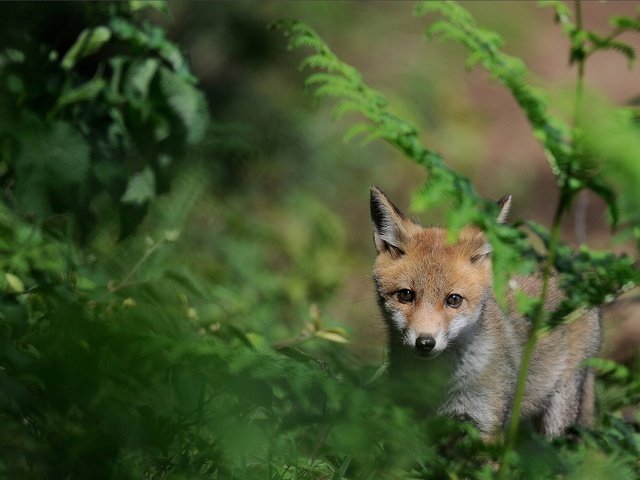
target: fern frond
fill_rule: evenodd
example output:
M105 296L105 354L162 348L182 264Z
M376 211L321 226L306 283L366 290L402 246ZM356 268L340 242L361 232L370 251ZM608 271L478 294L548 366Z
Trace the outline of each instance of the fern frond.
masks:
M336 104L331 113L332 118L335 120L339 119L350 113L359 113L366 117L370 113L366 107L366 105L364 105L360 102L354 101L341 101L337 104Z
M587 35L592 45L589 54L590 54L596 51L604 51L606 50L618 52L626 58L630 67L632 66L635 60L636 56L634 48L629 44L609 38L605 38L593 32L588 32Z
M414 16L423 16L432 13L438 13L449 18L452 18L462 22L473 22L474 20L469 12L454 2L447 0L448 1L430 2L426 1L418 3L415 7L413 12Z
M368 134L364 141L366 143L381 137L398 148L415 162L424 166L429 170L430 178L446 178L450 180L441 184L448 188L448 196L455 200L457 207L470 200L484 205L486 209L493 211L493 205L480 197L467 180L448 168L439 154L426 148L420 141L417 127L388 110L388 103L383 95L365 84L357 70L339 59L312 29L300 22L288 20L278 22L273 26L282 30L289 39L289 48L309 47L313 53L305 58L300 65L301 69L311 68L318 71L311 73L304 84L313 89L316 97L331 97L338 101L331 115L336 118L355 112L363 116L367 122L358 123L348 131L344 138L348 140L360 134ZM444 6L433 5L437 10ZM461 10L463 17L466 12Z
M335 64L332 58L328 55L319 53L319 54L310 55L303 60L299 66L299 70L304 70L308 68L321 69L325 70L328 72L339 72L339 66Z
M348 142L360 135L362 135L372 130L372 125L362 122L361 123L357 123L351 127L346 132L343 137L343 141Z
M605 44L599 47L600 50L610 50L615 51L623 55L627 59L629 67L631 68L636 58L635 48L626 43L618 41L610 41Z
M365 137L362 141L362 145L366 145L378 139L385 139L385 132L384 132L379 129L373 129L370 134Z
M554 10L556 22L563 26L564 33L570 36L573 31L575 31L576 27L572 19L572 14L571 10L567 4L561 0L541 0L537 2L539 7L549 7Z
M417 15L437 13L444 17L427 29L425 36L428 40L436 33L440 38L455 40L467 47L470 53L469 63L473 65L479 63L498 81L510 90L515 99L524 111L537 139L543 144L559 184L564 185L570 174L572 155L572 149L569 143L569 128L549 114L545 97L539 90L528 85L525 80L528 72L525 65L520 59L507 55L500 50L502 39L495 33L479 27L471 15L461 6L452 2L430 2L426 1L419 3L414 12Z
M349 80L336 74L319 72L311 74L304 80L305 86L311 86L318 83L349 82Z
M633 31L640 32L640 19L626 16L613 16L610 20L610 25L615 28L622 31Z

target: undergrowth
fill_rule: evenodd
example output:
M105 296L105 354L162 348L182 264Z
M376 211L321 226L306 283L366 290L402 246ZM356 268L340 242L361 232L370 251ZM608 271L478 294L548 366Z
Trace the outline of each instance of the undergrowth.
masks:
M386 377L383 365L360 365L348 348L348 332L325 312L344 271L345 241L341 225L330 211L302 194L283 201L283 211L304 206L305 218L273 218L251 199L230 195L224 203L207 191L204 161L177 170L187 146L202 137L208 117L195 81L178 47L136 13L145 3L87 5L88 15L65 45L20 43L9 35L0 68L12 107L20 111L20 129L8 131L10 112L3 115L3 176L8 194L0 208L2 287L0 314L0 475L7 478L423 479L434 478L637 478L640 474L640 434L621 412L640 401L638 369L595 358L590 364L599 371L600 412L596 426L550 442L514 421L505 443L484 444L472 425L435 416L443 381L437 367L426 372L421 382L410 383ZM301 66L312 71L305 82L316 96L336 99L335 117L356 113L359 119L344 137L386 141L428 172L427 184L413 195L416 210L447 205L447 224L453 233L472 222L485 230L495 248L496 295L503 300L511 274L538 271L546 278L557 269L568 298L557 312L544 312L542 298L522 298L521 305L536 327L528 346L533 349L539 331L572 319L572 311L610 301L639 282L633 257L563 244L558 226L580 191L592 190L607 202L612 226L625 238L640 242L637 108L613 106L584 92L585 65L593 52L611 48L634 60L633 50L617 38L623 32L640 30L638 18L614 17L609 35L584 30L578 11L561 2L548 2L570 42L569 57L579 72L571 124L551 114L544 90L530 85L524 62L503 52L499 35L480 27L466 10L454 2L423 2L414 14L434 18L425 37L460 42L469 52L469 65L480 65L511 92L546 153L561 195L551 230L527 221L511 227L495 224L496 205L480 196L469 179L450 169L443 157L421 143L418 128L394 113L384 96L367 85L358 71L340 60L311 28L297 21L276 22L294 48L310 49ZM43 145L30 144L32 124L43 125L58 147L51 161L67 158L67 142L80 167L71 174L55 165L37 166ZM34 72L44 62L56 88L32 91L22 86L38 81ZM113 242L113 220L100 224L95 213L120 209L120 242ZM73 193L79 207L34 202L59 196L60 191ZM187 256L208 266L197 274L181 260ZM26 175L33 167L41 174L39 182L29 183ZM185 253L184 234L199 249ZM246 151L231 140L221 149ZM533 236L543 248L531 247ZM189 230L189 222L205 226Z

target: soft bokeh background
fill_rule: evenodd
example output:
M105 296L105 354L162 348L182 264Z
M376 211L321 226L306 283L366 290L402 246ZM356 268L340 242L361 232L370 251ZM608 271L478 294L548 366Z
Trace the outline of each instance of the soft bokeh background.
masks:
M425 146L442 154L451 168L468 176L483 196L494 199L513 193L512 219L532 219L548 227L558 194L550 169L521 111L507 91L482 71L465 68L467 52L457 44L424 43L423 32L431 19L412 17L413 3L354 1L251 1L158 3L134 0L128 2L8 2L0 4L0 427L0 478L249 478L292 479L363 478L493 478L498 463L513 457L523 478L580 477L638 479L640 378L630 357L638 350L638 302L617 303L613 315L636 331L618 329L625 365L592 358L598 373L598 418L596 428L551 443L529 431L515 448L483 443L473 426L435 415L447 369L416 364L420 376L383 375L384 329L377 310L370 274L374 253L369 215L369 186L379 184L402 209L428 224L442 221L442 211L412 212L412 194L426 181L426 172L381 141L344 143L343 136L352 119L333 120L331 102L320 102L303 86L306 74L297 70L305 51L288 52L282 33L267 26L280 18L297 18L312 27L340 58L358 68L367 83L387 96L392 111L418 125ZM463 2L480 23L504 36L504 51L524 59L532 71L529 81L549 92L553 113L571 123L576 72L568 65L569 45L551 11L530 2ZM637 75L617 53L596 53L586 65L587 102L593 91L621 106L640 94ZM570 243L624 250L630 246L612 237L601 200L582 195L563 225L563 239ZM590 261L577 267L590 304L636 280L633 260L586 252ZM603 175L616 165L627 174L619 189L632 228L637 225L634 150L621 151L591 131L594 157L614 149ZM637 2L582 2L585 27L605 32L612 14L636 15ZM604 126L638 150L635 126L590 122L588 127ZM640 48L638 35L621 38Z
M349 325L355 349L368 359L380 355L384 334L375 303L369 273L373 255L368 210L368 186L379 185L403 208L408 211L412 192L424 182L426 173L380 141L365 145L341 140L349 120L331 121L329 104L319 104L302 86L304 75L295 70L302 54L287 52L281 33L267 30L266 25L280 18L298 18L313 27L339 56L360 70L368 83L388 96L393 110L419 125L424 143L445 157L452 167L470 177L484 196L497 199L507 191L514 196L511 218L528 218L549 226L557 196L557 188L541 147L533 138L526 120L509 93L481 70L465 68L466 51L457 45L423 41L426 19L411 17L412 2L275 1L271 2L170 2L171 18L156 16L176 42L184 47L211 105L212 127L198 154L213 173L203 198L186 224L188 235L184 241L188 252L196 236L203 261L195 264L196 269L216 261L215 244L221 209L233 211L239 223L257 224L281 236L271 248L297 251L289 263L272 263L273 275L291 280L291 288L314 302L323 296L295 283L305 258L322 255L314 249L314 232L309 225L309 216L327 215L321 222L336 237L335 250L311 267L324 270L325 288L336 285L337 293L322 305L321 313L329 323ZM523 58L532 73L531 82L547 88L559 100L556 112L571 111L565 99L573 87L577 71L568 64L569 45L551 11L530 2L511 1L481 2L462 2L484 26L498 31L505 40L505 51ZM623 105L638 94L638 71L629 68L625 59L614 52L597 53L587 66L586 86ZM584 193L564 225L564 239L572 244L585 243L593 247L611 246L611 238L601 200ZM584 26L605 32L610 15L633 14L636 4L625 1L583 3ZM235 138L250 141L240 153L225 145ZM622 39L640 47L638 39L626 34ZM420 219L425 223L435 220L425 215ZM241 262L255 261L248 255Z

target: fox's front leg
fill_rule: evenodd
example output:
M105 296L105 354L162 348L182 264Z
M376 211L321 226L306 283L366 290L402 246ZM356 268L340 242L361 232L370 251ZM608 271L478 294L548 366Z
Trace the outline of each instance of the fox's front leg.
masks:
M457 392L459 393L450 396L441 406L438 411L438 414L451 417L472 423L479 431L482 438L485 442L492 443L499 441L503 436L504 414L500 414L509 408L504 400L495 400L491 403L487 397L480 392L466 392Z
M555 437L564 434L567 428L578 423L588 426L593 416L593 375L591 371L583 368L568 379L559 380L550 397L549 403L542 417L542 433L549 438Z

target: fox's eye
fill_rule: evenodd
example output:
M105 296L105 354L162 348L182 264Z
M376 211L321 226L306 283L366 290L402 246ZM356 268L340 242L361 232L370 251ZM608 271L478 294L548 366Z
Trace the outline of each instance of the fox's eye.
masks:
M461 295L454 293L455 294L451 294L447 297L446 302L447 306L454 308L458 308L462 304L463 298Z
M396 294L396 295L398 299L401 303L409 303L414 301L415 297L415 292L411 290L407 289L400 289Z

